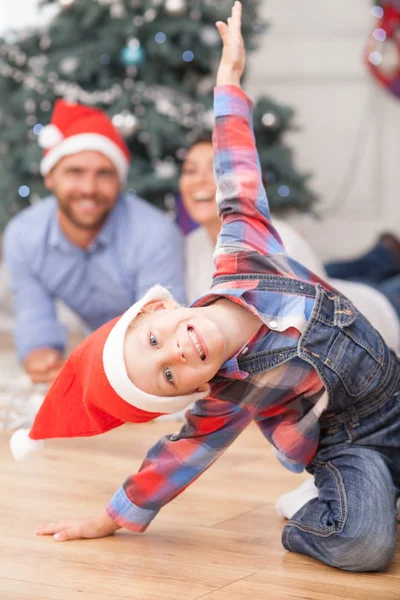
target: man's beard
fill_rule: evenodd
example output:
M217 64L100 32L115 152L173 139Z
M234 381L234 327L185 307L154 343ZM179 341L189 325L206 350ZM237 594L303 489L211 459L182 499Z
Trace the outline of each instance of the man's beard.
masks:
M65 203L59 200L58 205L59 209L68 220L76 227L82 230L89 231L96 231L100 229L103 225L112 209L113 208L105 209L104 211L95 221L87 223L81 221L76 218L72 209L71 208L69 203Z

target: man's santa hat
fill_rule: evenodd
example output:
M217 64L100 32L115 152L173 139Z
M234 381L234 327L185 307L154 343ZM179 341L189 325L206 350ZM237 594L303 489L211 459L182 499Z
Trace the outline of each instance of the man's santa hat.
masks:
M15 458L19 459L43 447L42 439L51 438L91 436L106 432L127 422L146 422L164 414L177 412L186 408L193 402L205 397L206 392L197 392L182 396L162 397L149 394L136 387L128 377L123 354L125 334L130 324L145 305L153 300L168 300L173 299L169 291L161 286L153 286L143 298L132 306L120 317L109 322L87 337L71 354L50 389L36 417L31 430L19 430L14 433L10 441L11 449Z
M40 171L43 176L47 175L61 158L84 151L98 151L110 159L117 169L121 182L125 182L131 158L129 149L107 115L101 110L76 103L69 103L63 100L56 100L50 124L41 129L38 140L41 147L45 149L44 155L40 164Z

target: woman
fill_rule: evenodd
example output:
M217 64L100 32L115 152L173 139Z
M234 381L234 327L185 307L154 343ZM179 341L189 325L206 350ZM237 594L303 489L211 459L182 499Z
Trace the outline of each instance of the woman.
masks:
M182 169L180 180L180 192L184 206L190 217L200 226L189 234L186 239L186 285L188 302L192 302L209 287L213 273L213 262L212 257L220 227L220 221L217 215L215 202L216 188L213 170L213 147L210 135L197 139L188 151ZM303 236L291 225L274 217L273 222L281 238L288 253L315 273L330 283L349 298L380 332L388 345L400 351L400 299L390 293L386 293L385 282L379 285L379 290L375 288L373 283L368 284L338 279L330 279L322 263ZM389 258L394 262L390 248L385 250Z

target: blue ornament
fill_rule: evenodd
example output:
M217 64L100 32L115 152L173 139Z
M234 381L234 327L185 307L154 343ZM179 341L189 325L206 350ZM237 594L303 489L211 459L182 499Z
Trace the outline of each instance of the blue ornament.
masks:
M136 66L141 64L144 60L145 56L145 52L140 44L134 44L130 43L121 50L121 59L125 66Z

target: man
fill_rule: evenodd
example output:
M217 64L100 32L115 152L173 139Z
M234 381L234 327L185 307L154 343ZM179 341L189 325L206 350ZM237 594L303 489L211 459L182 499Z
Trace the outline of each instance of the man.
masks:
M42 130L39 141L45 151L41 164L41 172L52 195L38 204L28 208L12 219L5 231L4 244L5 261L10 277L16 315L15 338L18 354L32 382L51 383L62 366L66 335L65 329L56 316L55 300L60 299L76 313L92 331L124 311L155 283L167 285L180 300L184 301L183 254L180 233L163 213L144 201L122 192L131 157L127 146L105 113L93 108L57 100L50 125Z

